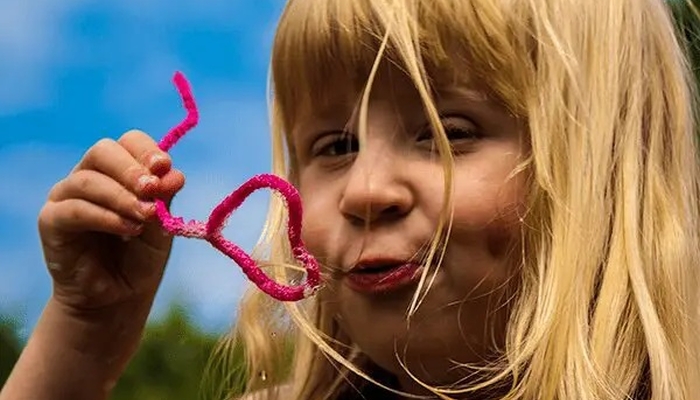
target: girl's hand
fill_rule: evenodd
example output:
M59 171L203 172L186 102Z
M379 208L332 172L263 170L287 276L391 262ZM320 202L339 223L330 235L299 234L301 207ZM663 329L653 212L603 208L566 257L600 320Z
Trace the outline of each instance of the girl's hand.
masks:
M149 308L155 294L171 249L172 237L163 231L155 217L153 199L160 198L167 202L184 186L184 174L171 168L171 161L167 154L159 149L156 142L143 132L129 131L117 141L103 139L90 148L79 163L68 176L53 187L39 215L39 230L46 263L53 280L53 300L70 311L83 315L105 315L124 307L144 306Z

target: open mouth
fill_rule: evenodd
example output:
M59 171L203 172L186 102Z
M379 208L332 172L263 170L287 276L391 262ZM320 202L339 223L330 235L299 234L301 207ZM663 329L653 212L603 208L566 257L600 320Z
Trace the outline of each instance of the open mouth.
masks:
M419 264L407 262L399 263L379 263L371 265L365 265L359 266L349 272L345 280L348 285L357 292L373 293L389 292L415 283L420 276L420 272L422 268Z
M350 273L363 274L372 274L385 273L397 268L401 267L403 264L396 263L396 264L377 265L375 266L360 268L355 269Z

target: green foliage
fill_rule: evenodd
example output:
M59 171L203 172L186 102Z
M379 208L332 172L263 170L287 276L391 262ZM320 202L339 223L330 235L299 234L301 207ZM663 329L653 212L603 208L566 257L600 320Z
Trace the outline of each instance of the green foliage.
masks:
M229 396L241 393L246 380L242 348L238 347L226 353L224 364L215 363L210 379L206 379L210 358L216 351L218 337L203 332L190 321L182 307L174 305L164 319L149 324L140 347L115 389L111 398L115 400L194 400L199 398L216 399L224 398L219 390L223 388ZM685 0L669 0L680 29L685 38L691 61L695 67L696 76L700 78L700 19L695 13L699 9L700 0L693 0L696 10ZM15 319L0 315L0 387L4 384L24 345L17 334L18 325ZM271 371L273 376L285 376L288 370L293 352L291 343L284 341L285 359L281 362L283 371L281 375ZM282 337L270 340L284 340Z
M174 304L162 320L149 322L139 348L114 390L111 399L116 400L194 400L201 398L216 400L222 399L221 394L217 392L224 381L214 374L209 380L204 380L210 359L217 352L216 347L220 337L202 331L190 321L184 309ZM18 325L14 319L0 315L0 384L4 384L18 358L24 344L17 335ZM227 364L226 394L230 396L242 393L245 381L242 349L238 348L226 354Z
M230 399L243 392L247 379L242 345L231 349L222 349L218 347L221 338L217 335L205 333L192 323L183 307L173 304L163 319L149 322L139 348L114 390L110 399L115 400L195 400L199 399L216 400ZM19 324L14 319L0 316L0 383L4 384L24 345L17 334ZM274 385L288 373L293 352L292 344L281 335L270 339L272 343L282 344L285 352L279 371L269 371L263 374L270 377L261 381L262 386Z
M696 79L700 81L700 0L669 0L668 2L673 12L674 18L685 42L689 58L694 70Z
M192 400L200 397L202 381L205 369L218 341L216 336L203 333L191 323L184 310L178 306L173 306L163 320L149 325L137 353L130 363L115 389L111 398L115 400L140 399L152 400L167 399L185 399Z
M16 320L0 315L0 387L2 387L6 381L12 369L18 358L23 346L17 334L17 325Z

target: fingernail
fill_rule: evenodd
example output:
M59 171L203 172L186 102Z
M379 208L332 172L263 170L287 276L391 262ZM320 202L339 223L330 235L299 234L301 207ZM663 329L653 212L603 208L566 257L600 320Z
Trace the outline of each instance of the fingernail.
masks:
M167 160L167 156L161 153L156 153L151 156L149 161L149 165L151 168L157 164L159 162L165 160Z
M143 175L138 179L137 188L138 191L142 191L146 189L149 185L154 184L158 181L157 177L156 177L152 175Z

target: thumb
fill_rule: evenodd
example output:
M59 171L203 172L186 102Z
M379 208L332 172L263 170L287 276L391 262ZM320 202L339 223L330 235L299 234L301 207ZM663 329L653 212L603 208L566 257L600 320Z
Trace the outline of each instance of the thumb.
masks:
M177 193L184 187L185 181L184 175L176 169L172 169L160 177L158 188L154 192L154 199L161 199L165 204L169 209L172 201ZM169 251L173 237L166 231L162 227L160 220L154 214L150 221L144 227L144 229L139 238L156 249L161 250Z

